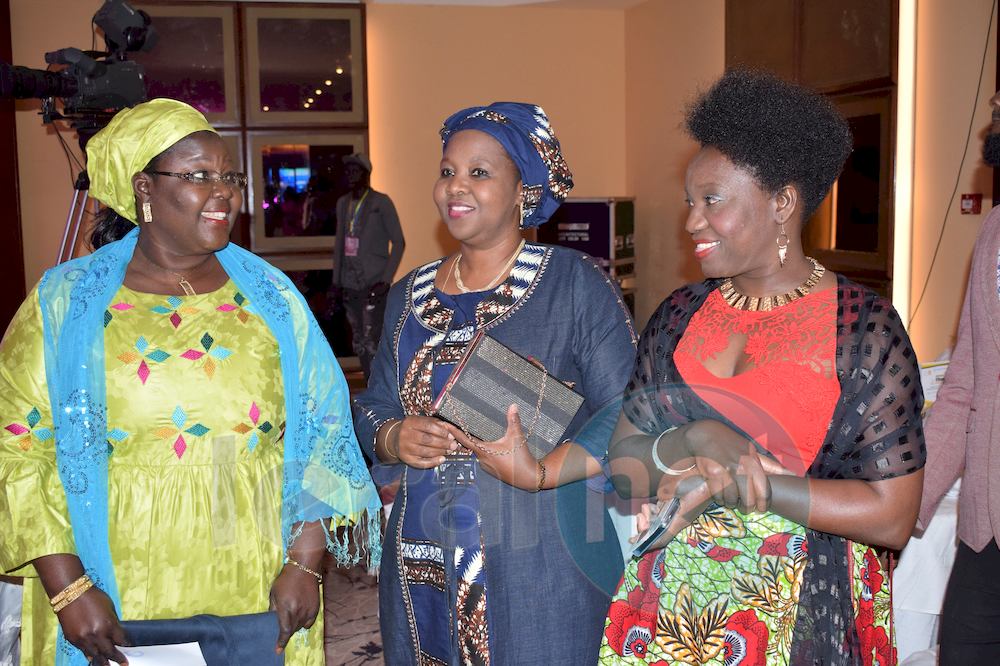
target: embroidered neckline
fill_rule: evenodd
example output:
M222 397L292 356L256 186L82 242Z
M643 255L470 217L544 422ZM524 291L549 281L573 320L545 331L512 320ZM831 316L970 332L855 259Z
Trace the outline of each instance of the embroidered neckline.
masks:
M400 400L407 414L423 414L432 402L431 388L434 360L440 346L445 343L453 324L454 311L443 304L438 298L434 282L443 260L438 260L419 269L413 277L408 293L411 311L417 323L430 332L410 361L403 375L400 391ZM475 330L486 330L500 323L519 308L530 296L544 271L552 248L535 244L526 244L519 254L507 279L478 303L475 310Z
M186 299L211 297L227 289L234 290L236 286L230 277L222 286L217 289L209 291L201 292L191 295L186 295L160 294L136 290L122 284L119 288L143 297L156 297L164 299L170 296L174 296L181 299Z
M550 251L547 247L533 243L525 243L506 279L495 288L476 307L476 328L488 326L511 311L530 293L544 269ZM436 276L444 260L439 259L418 269L410 289L410 299L412 312L425 327L440 334L448 333L453 312L444 306L437 297L435 285Z

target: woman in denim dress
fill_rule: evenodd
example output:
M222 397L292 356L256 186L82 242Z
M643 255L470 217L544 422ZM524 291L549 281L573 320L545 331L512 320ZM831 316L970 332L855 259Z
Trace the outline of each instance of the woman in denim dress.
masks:
M375 465L375 476L401 475L401 483L388 524L380 582L380 618L387 664L580 664L595 663L610 594L621 573L620 548L600 493L588 489L586 479L601 472L608 440L585 444L572 439L586 420L623 391L634 355L635 332L616 285L591 258L569 249L524 242L521 229L546 222L573 184L553 131L541 107L518 103L499 103L459 111L443 127L444 153L433 196L450 233L460 244L460 252L416 269L390 290L383 335L367 390L355 400L356 428ZM431 416L431 406L474 334L481 331L543 366L551 376L573 384L586 400L561 442L538 462L521 442L535 415L509 410L506 436L489 444L470 439L459 429Z

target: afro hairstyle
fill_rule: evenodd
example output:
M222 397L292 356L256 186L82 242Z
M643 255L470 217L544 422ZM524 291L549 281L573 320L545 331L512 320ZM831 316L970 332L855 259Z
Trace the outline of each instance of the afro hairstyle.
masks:
M785 81L769 73L750 69L735 68L729 70L688 108L685 124L688 133L703 147L716 148L736 165L749 171L764 190L774 193L788 185L795 185L803 201L803 221L807 220L820 204L839 175L852 149L853 141L849 125L828 99L803 87Z

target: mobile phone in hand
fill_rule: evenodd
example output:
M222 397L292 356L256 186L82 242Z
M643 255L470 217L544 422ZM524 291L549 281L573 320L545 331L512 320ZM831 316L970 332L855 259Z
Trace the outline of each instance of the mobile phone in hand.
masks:
M680 501L679 497L674 497L657 512L651 519L649 527L639 536L631 553L631 557L637 559L648 553L666 531L680 508Z

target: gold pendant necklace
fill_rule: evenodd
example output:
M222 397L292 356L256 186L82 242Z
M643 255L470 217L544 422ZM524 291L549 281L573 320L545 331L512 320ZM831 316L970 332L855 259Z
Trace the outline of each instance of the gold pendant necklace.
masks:
M198 295L185 275L179 273L161 265L150 258L140 245L139 248L143 255L149 263L156 267L173 275L178 278L177 283L185 295L190 296Z
M493 288L498 281L504 276L511 267L525 245L525 241L523 238L519 245L500 271L484 288L475 291L485 291ZM459 264L461 259L461 254L460 254L453 263L452 268L455 284L461 293L470 293L474 290L468 288L462 281Z
M174 275L178 277L178 284L182 289L184 291L185 295L192 296L197 294L192 286L184 276L178 273L171 271Z
M825 267L813 258L805 257L813 264L814 268L811 274L801 285L786 293L772 296L756 297L745 295L736 290L731 278L726 278L719 287L720 294L731 307L746 311L769 311L787 304L808 294L818 283L826 271Z

